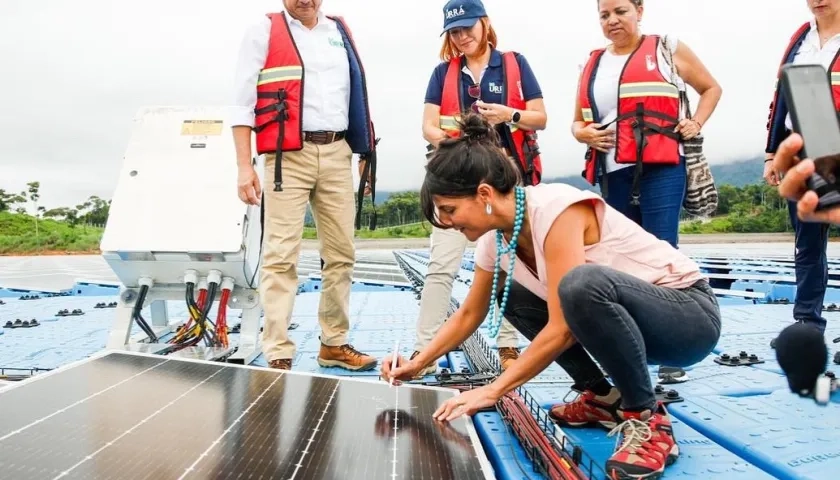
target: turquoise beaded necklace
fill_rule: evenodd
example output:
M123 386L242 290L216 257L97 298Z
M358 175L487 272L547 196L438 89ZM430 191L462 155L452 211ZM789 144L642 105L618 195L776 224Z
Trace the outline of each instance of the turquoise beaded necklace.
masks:
M512 283L516 257L516 251L518 240L525 214L525 191L523 187L515 186L515 214L513 230L511 240L507 247L503 247L503 232L500 228L496 230L496 254L490 302L490 308L493 315L489 325L489 331L491 338L497 337L501 322L508 298L510 287ZM509 254L509 271L506 278L500 306L497 308L497 295L498 279L501 268L501 259L504 254Z

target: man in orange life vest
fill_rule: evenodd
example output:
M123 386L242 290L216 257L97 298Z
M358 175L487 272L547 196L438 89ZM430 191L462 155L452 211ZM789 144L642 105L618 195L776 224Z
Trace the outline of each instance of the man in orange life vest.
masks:
M351 165L353 152L360 155L361 193L372 190L375 173L375 136L370 115L364 71L349 29L341 17L327 16L320 11L321 0L284 0L285 12L269 14L247 31L241 47L236 76L236 113L232 123L237 155L239 195L245 203L262 205L263 227L262 262L259 290L265 317L262 341L265 360L271 368L290 369L296 352L295 343L288 337L288 325L293 309L298 279L296 270L307 203L311 204L321 244L323 286L318 310L321 329L318 364L365 371L376 366L376 358L357 351L348 344L350 287L355 259L354 238L354 196ZM252 162L251 130L256 133L256 151L265 156L265 188L261 187Z
M789 217L795 229L795 273L797 286L794 303L793 316L795 321L812 325L824 333L826 328L826 319L821 316L828 281L827 246L829 224L804 222L797 219L797 203L789 200ZM780 63L806 64L814 63L823 65L829 73L836 110L840 111L840 0L807 0L814 18L800 26L791 38ZM779 178L772 161L780 144L790 133L792 127L786 102L777 85L767 124L768 130L764 178L771 185L778 185ZM776 346L774 338L770 346Z

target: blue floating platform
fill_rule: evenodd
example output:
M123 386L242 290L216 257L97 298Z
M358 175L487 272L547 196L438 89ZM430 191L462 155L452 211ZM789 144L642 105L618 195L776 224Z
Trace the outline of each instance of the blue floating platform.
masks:
M840 391L826 407L790 393L769 342L792 321L792 304L772 304L795 297L795 285L752 279L756 276L791 275L792 263L782 260L749 260L755 263L730 265L711 255L694 259L722 264L712 270L745 278L732 281L720 297L723 315L722 335L712 354L687 370L689 381L662 387L676 390L684 400L669 406L681 455L662 478L791 479L837 479L840 463ZM104 348L115 310L94 305L115 301L119 286L100 282L79 282L59 292L0 288L0 327L8 321L37 319L38 327L0 329L0 367L53 369L88 356ZM397 338L402 356L410 356L414 347L416 320L419 312L418 297L410 283L355 281L351 289L349 342L361 351L380 358L390 353ZM291 321L298 325L289 333L297 348L293 369L327 375L378 376L378 367L365 373L318 366L317 357L320 348L318 315L321 282L315 275L301 282ZM481 412L473 418L479 437L499 479L543 478L497 412ZM573 398L571 378L554 363L524 386L542 408ZM614 449L615 441L605 429L565 429L564 433L601 467ZM471 251L466 253L451 294L456 304L466 298L474 267ZM737 355L742 351L759 356L764 362L752 366L727 367L713 361L721 354ZM456 350L439 359L436 365L457 372L471 368L463 351ZM428 267L428 250L398 252L407 265L423 275ZM840 336L840 311L826 311L828 339ZM167 302L168 314L175 321L185 321L188 313L181 302ZM840 301L840 289L829 287L825 303ZM60 317L56 315L60 309L82 309L84 315ZM228 315L229 326L239 322L239 311L231 310ZM657 365L649 366L651 382L657 382ZM751 298L742 292L765 293L764 298ZM527 349L529 342L520 335L519 347ZM261 355L252 363L266 365ZM488 346L495 348L495 340L487 339ZM236 344L238 335L231 334L231 343ZM832 358L836 344L829 343Z
M814 402L801 399L788 391L780 390L770 394L741 397L730 397L715 395L691 397L681 404L675 404L670 410L673 416L690 425L718 444L759 468L779 478L787 479L804 478L835 478L840 468L840 443L837 436L840 431L840 404L832 402L825 406L818 406Z

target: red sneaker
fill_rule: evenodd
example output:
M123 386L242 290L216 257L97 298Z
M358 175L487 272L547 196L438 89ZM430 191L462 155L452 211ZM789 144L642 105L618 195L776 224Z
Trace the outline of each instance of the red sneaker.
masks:
M623 420L618 414L621 398L619 391L614 386L606 396L598 396L588 390L579 395L577 399L571 402L552 406L548 415L560 426L577 427L596 425L611 429Z
M610 437L620 432L621 436L614 453L606 462L606 473L610 480L637 480L658 479L663 474L665 467L674 463L679 455L679 448L674 437L669 416L663 405L658 402L654 411L648 410L640 412L627 412L619 410L618 414L624 421L610 432Z

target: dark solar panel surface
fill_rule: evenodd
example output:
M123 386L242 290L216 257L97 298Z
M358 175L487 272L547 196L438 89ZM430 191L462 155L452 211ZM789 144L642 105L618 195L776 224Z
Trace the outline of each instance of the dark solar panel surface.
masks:
M437 406L453 393L443 391L405 387L393 388L384 383L297 374L218 363L208 363L124 353L111 353L0 392L0 477L7 479L40 479L44 478L201 479L486 479L465 419L444 425L430 418Z

